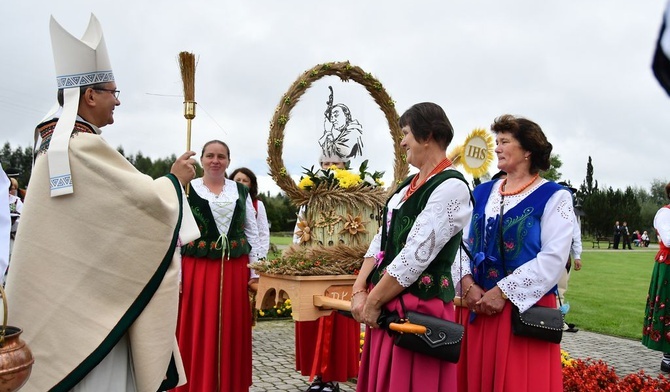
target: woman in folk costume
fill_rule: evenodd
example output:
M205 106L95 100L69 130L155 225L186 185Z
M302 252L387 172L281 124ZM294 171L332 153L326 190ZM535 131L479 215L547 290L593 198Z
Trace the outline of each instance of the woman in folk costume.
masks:
M462 230L469 220L472 208L469 187L460 172L454 170L445 151L454 137L453 128L443 109L434 103L419 103L408 109L399 119L404 135L401 145L407 150L407 162L420 170L417 174L406 179L389 199L384 209L382 226L370 245L352 292L352 312L357 320L367 325L357 387L357 391L366 392L386 391L397 392L452 391L456 389L457 365L396 346L393 342L394 338L378 326L377 321L383 309L389 312L397 311L402 318L406 311L416 311L447 320L456 321L453 301L455 294L451 276L451 267L462 237Z
M454 279L460 281L462 299L469 309L461 313L466 328L460 356L458 390L463 391L563 391L559 344L532 338L513 335L511 325L512 307L517 306L522 313L534 305L556 308L556 285L565 267L565 259L570 250L575 216L569 191L564 187L539 177L539 171L549 169L552 146L538 125L529 120L504 114L495 120L491 128L496 135L498 168L508 173L506 179L487 182L474 188L475 205L467 241L475 260L463 259L461 263L454 263Z
M670 317L670 291L668 287L668 280L670 276L670 229L670 203L659 209L655 216L653 224L659 240L660 249L656 255L648 293L643 330L642 343L647 347L664 353L660 366L660 370L666 373L670 373L670 327L667 321ZM670 199L670 182L665 187L666 196Z
M258 196L258 183L256 175L249 169L245 167L241 167L234 170L229 177L230 179L243 184L249 188L249 193L251 197L255 212L259 236L259 243L261 247L258 253L263 254L267 254L270 247L270 229L267 215L267 211L262 200Z
M300 371L303 376L313 377L312 382L304 392L336 392L340 390L338 382L345 382L358 374L360 347L360 323L335 311L330 314L311 321L295 321L295 336L296 370ZM318 161L323 171L335 167L339 169L345 169L347 162L337 155L328 155L323 153ZM296 234L300 228L296 225L293 240L295 244L301 244L301 238ZM305 218L307 205L300 208L298 222Z
M0 205L0 273L2 277L2 282L4 282L4 276L9 263L10 245L10 241L13 241L11 233L14 218L12 217L10 209ZM3 169L1 164L0 167L0 188L7 186L11 189L10 180ZM11 207L12 200L10 191L9 207Z
M182 274L182 291L179 308L177 336L189 382L176 391L216 391L229 392L248 391L252 381L251 311L247 290L259 278L247 267L249 263L267 257L262 253L252 199L246 186L226 178L226 171L230 162L230 150L223 141L213 140L204 145L201 158L205 176L191 181L191 190L188 196L190 207L201 230L201 237L183 247Z
M51 34L58 77L60 110L37 127L41 140L12 255L12 270L7 279L7 293L12 323L25 328L23 337L35 356L32 373L23 390L35 392L54 391L155 391L186 382L175 338L178 300L179 241L189 241L198 235L197 227L182 195L183 187L195 176L193 153L184 153L172 167L171 174L155 180L139 172L120 154L102 139L100 128L113 123L113 111L120 103L99 22L93 15L82 40L74 38L51 18Z
M229 177L233 181L241 183L249 188L249 193L252 199L258 230L260 248L258 253L263 254L268 254L270 247L270 229L266 209L262 200L258 199L258 183L256 175L249 169L244 166L233 171ZM258 288L258 279L253 279L249 285L249 294L252 317L252 326L256 326L256 295ZM252 275L256 272L252 270Z

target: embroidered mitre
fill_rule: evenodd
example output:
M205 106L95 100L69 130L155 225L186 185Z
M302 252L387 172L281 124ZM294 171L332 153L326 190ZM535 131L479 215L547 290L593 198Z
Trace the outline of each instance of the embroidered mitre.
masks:
M75 37L63 28L52 16L50 22L50 30L54 60L57 77L57 85L59 89L63 89L63 105L59 120L53 134L47 154L49 163L51 197L74 193L68 154L68 147L71 134L77 115L79 101L80 87L94 84L114 81L113 74L101 26L97 18L92 14L87 28L81 39ZM50 112L47 118L53 116L55 112Z

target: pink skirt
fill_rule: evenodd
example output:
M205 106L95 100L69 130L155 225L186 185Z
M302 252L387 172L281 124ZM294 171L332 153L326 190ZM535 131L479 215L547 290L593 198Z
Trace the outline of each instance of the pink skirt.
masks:
M371 329L367 327L357 386L357 392L375 392L379 391L398 392L447 392L456 390L457 372L457 365L398 347L393 344L393 339L385 330L377 329ZM441 299L422 300L410 294L404 294L403 299L406 309L424 313L448 320L454 321L455 315L453 303L444 303ZM396 310L402 315L399 299L395 298L385 305L386 309L391 311Z
M563 388L560 349L560 345L535 339L516 336L511 332L511 316L512 304L508 301L500 314L490 316L478 315L472 323L468 322L470 312L465 308L459 308L459 316L465 326L465 335L462 345L461 356L458 365L458 388L459 392L546 391L562 392ZM543 297L537 304L541 306L556 308L556 297L552 294Z

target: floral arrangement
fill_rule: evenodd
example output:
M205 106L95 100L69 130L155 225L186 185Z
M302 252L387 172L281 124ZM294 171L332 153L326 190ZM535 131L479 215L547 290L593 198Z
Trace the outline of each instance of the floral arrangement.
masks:
M662 375L660 375L656 378L646 374L641 370L636 373L630 374L622 378L617 375L614 369L605 362L601 360L593 360L589 358L585 360L577 359L571 359L568 353L561 349L561 357L563 378L564 392L601 391L623 392L664 391L670 391L670 379Z
M273 308L263 309L257 310L258 319L269 319L278 318L291 317L292 313L292 307L290 298L286 300L278 306L274 304Z
M326 169L319 169L315 170L313 165L310 169L302 167L305 171L297 187L303 190L309 191L324 184L328 187L350 188L355 186L368 187L374 188L380 186L385 186L381 178L385 172L376 171L372 173L368 171L368 160L365 160L359 168L358 173L351 172L348 168L342 169L332 166Z

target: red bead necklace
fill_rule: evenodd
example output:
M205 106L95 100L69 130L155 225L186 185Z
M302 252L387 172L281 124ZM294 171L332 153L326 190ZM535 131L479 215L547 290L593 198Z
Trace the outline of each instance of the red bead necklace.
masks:
M440 172L453 164L449 158L445 158L431 171L427 177L426 177L419 183L418 178L419 180L419 174L415 175L415 176L410 183L409 188L403 198L403 201L407 200L410 196L414 193L430 178L434 175Z
M536 181L539 176L539 172L532 177L530 181L518 189L513 191L506 192L502 189L504 189L507 182L507 178L505 178L502 182L500 186L499 193L503 196L510 196L519 194L529 187L530 186Z

